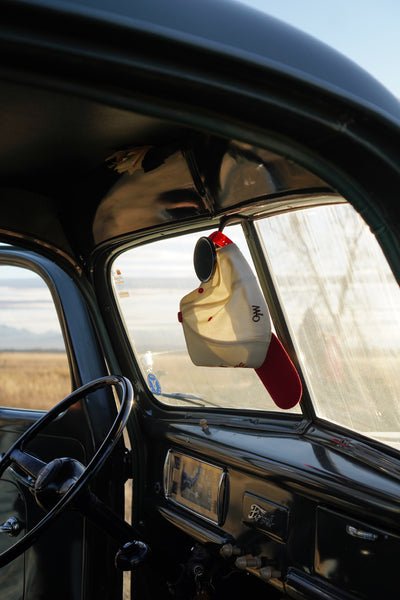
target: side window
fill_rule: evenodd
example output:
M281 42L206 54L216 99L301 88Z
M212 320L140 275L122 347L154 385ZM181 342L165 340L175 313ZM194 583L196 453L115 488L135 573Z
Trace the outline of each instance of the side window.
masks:
M28 269L12 266L0 265L0 405L6 407L47 410L71 391L69 367L59 321L51 294L46 284L40 276Z
M400 396L399 363L400 337L400 291L376 238L355 210L348 203L306 209L279 215L259 221L257 225L295 342L299 357L318 416L359 432L400 449L400 410L398 400Z
M111 270L115 294L126 329L142 370L143 376L153 394L160 402L173 406L199 406L279 411L254 370L249 368L220 368L195 366L189 358L182 328L177 317L181 298L200 286L193 265L193 251L200 236L211 232L204 232L171 238L130 249L116 259ZM251 266L251 261L240 225L226 228L226 233L240 248ZM298 406L290 412L301 412Z

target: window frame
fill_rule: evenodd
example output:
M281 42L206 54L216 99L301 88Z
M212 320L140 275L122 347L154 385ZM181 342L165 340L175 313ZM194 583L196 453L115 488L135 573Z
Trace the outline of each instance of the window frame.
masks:
M128 329L125 325L125 319L112 282L112 274L116 260L125 252L140 247L159 241L157 236L148 236L132 241L126 244L110 257L107 267L107 284L116 317L114 323L118 320L119 336L123 336L129 354L136 377L140 380L141 386L150 402L154 406L158 406L163 410L171 411L175 410L180 411L185 411L189 410L201 411L201 407L188 404L180 406L165 403L158 399L151 391L143 375L143 369L137 352L134 345L131 341ZM257 414L261 416L268 415L282 415L282 409L270 410L263 410L255 408L239 408L219 406L212 407L207 405L202 410L211 410L217 413L222 411L228 414ZM213 227L209 222L202 223L196 227L188 228L179 227L170 231L168 235L161 239L172 239L194 233L200 237L205 231L216 230L219 226L218 220ZM285 413L285 417L296 417L296 420L303 419L302 412L300 406L298 414L290 413ZM240 227L243 219L239 217L237 220ZM178 314L178 305L176 312ZM187 292L191 292L188 288Z
M136 361L135 353L125 335L124 327L119 324L119 335L125 337L126 348L130 356L127 362L140 380L140 403L157 411L161 418L169 418L165 415L172 414L204 413L216 422L223 422L223 415L229 416L231 423L237 425L240 418L246 427L255 423L257 427L281 427L292 426L296 429L305 431L314 426L322 426L335 431L338 436L355 438L380 449L396 453L396 450L345 426L329 421L317 415L304 377L296 353L288 325L270 265L261 248L259 235L256 229L256 223L261 219L295 210L307 209L312 207L343 203L348 204L357 212L353 205L337 194L324 192L287 198L282 198L273 204L265 205L261 203L246 209L246 214L238 214L228 217L225 221L241 223L248 246L259 280L270 310L271 318L278 335L288 351L299 372L303 385L303 395L301 403L302 414L297 416L282 412L261 411L249 408L233 409L219 407L212 410L187 406L175 407L160 403L147 388L146 382L142 380L140 369ZM159 239L155 230L133 237L114 249L108 256L105 262L105 270L107 274L108 300L112 302L117 316L113 316L113 322L120 320L119 311L111 286L110 274L112 265L116 257L128 249L147 244ZM176 237L191 232L201 233L214 227L218 229L221 220L214 219L213 221L191 223L190 225L170 226L164 238ZM379 238L375 236L377 243L382 249Z
M14 246L1 246L0 251L0 264L28 269L42 278L49 289L59 321L67 355L71 381L71 390L75 389L84 383L103 375L107 372L102 353L98 351L94 352L87 352L88 347L99 349L99 337L93 313L88 312L90 299L81 286L74 273L68 273L68 268L64 269L55 262L37 253ZM62 399L63 398L55 398L55 404ZM88 338L82 343L83 337Z
M152 394L142 374L138 359L130 341L112 284L112 271L115 260L127 250L146 245L159 240L158 230L152 230L139 235L127 236L123 242L114 246L113 250L105 252L103 267L94 271L96 289L99 291L99 298L107 305L106 318L111 336L119 348L118 356L126 372L133 375L137 382L138 402L146 410L156 411L160 419L169 418L174 414L188 417L188 413L211 415L214 423L224 423L224 415L229 416L230 422L239 427L259 426L278 431L290 429L299 432L306 431L316 413L304 407L310 403L306 385L299 368L299 373L303 387L302 400L299 405L299 414L289 413L282 410L270 411L247 408L235 408L217 407L210 410L210 407L181 406L171 406L161 402ZM174 225L163 229L163 239L173 238L190 233L197 233L200 237L203 231L220 228L221 222L232 224L236 222L241 224L261 287L264 294L267 277L264 271L260 273L254 258L257 254L257 244L249 244L249 224L261 218L290 210L294 206L301 208L321 204L321 192L310 194L281 199L272 205L264 206L259 202L254 208L247 209L245 214L237 214L225 219L215 218L211 220ZM271 310L270 299L266 296L272 323L294 362L299 365L295 354L289 349L293 347L289 334L284 333L287 325L278 312ZM335 203L339 200L344 201L339 195L324 193L324 202ZM101 272L106 275L106 287L102 283Z

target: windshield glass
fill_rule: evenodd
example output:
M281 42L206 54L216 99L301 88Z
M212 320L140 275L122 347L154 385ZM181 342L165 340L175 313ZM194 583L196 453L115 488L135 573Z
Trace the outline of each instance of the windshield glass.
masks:
M113 264L112 275L115 294L132 346L135 352L145 380L150 390L159 401L173 406L201 406L275 411L279 410L271 398L254 370L250 368L226 368L195 366L189 356L181 324L178 320L180 300L191 291L199 287L193 264L193 251L199 238L210 234L211 230L167 239L132 248L120 255ZM237 225L224 229L228 236L237 244L251 266L252 262L241 227ZM297 407L289 412L299 413L301 408Z
M367 225L349 204L339 204L295 211L260 220L257 225L297 350L317 414L323 418L400 448L400 382L399 378L400 324L400 290L377 241Z

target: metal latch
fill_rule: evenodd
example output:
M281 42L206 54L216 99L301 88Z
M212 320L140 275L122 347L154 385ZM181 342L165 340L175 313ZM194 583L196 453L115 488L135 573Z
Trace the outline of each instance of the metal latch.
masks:
M0 532L3 533L7 533L9 536L14 537L18 535L22 529L22 525L20 521L15 517L10 517L7 521L0 525Z

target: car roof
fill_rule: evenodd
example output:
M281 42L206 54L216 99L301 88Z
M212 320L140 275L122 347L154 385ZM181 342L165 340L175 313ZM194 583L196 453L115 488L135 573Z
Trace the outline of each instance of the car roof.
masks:
M400 122L400 105L398 99L366 71L346 57L324 43L286 23L267 14L234 0L165 0L149 0L138 2L127 0L25 0L16 4L46 7L52 11L73 14L96 21L102 21L136 31L143 31L212 50L217 53L233 55L284 73L333 92L366 107L370 107Z

